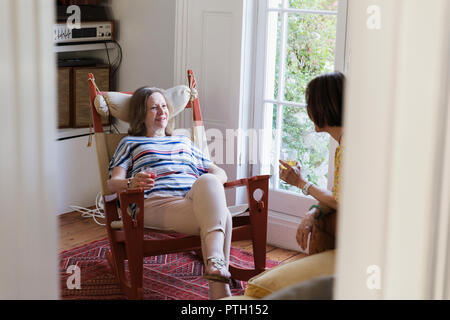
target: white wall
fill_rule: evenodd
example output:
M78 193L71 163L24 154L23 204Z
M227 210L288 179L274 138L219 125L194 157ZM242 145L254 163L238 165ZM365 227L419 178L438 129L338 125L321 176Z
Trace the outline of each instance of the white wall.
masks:
M123 50L123 60L119 73L118 90L127 91L133 91L141 86L148 85L166 89L173 86L174 65L175 21L175 0L111 0L110 4L114 18L118 21L118 41L121 45Z
M91 147L87 148L88 136L83 137L60 141L56 142L57 152L56 160L57 166L57 174L55 182L57 186L58 194L55 198L57 206L57 213L59 214L74 211L69 206L74 205L85 207L94 206L97 193L101 191L100 179L97 162L97 157L95 149L95 138Z

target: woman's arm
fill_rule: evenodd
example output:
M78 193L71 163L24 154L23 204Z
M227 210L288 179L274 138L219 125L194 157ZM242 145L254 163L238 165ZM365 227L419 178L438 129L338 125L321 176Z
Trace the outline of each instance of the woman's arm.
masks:
M107 186L110 192L117 193L121 192L127 189L128 179L126 179L126 171L124 168L120 167L114 167L111 174L111 178L107 181Z
M325 214L329 213L330 209L332 209L337 210L338 206L338 204L331 191L324 189L319 188L313 185L311 185L308 190L309 195L310 195L319 201L319 203L324 211ZM305 186L306 182L303 185L299 184L297 187L301 189Z
M208 173L215 175L219 180L220 182L224 184L228 180L226 172L224 170L213 163L209 166Z
M281 159L280 162L285 168L284 170L280 165L280 179L291 185L295 186L301 189L305 186L307 182L304 179L301 174L301 168L297 163L297 166L293 167ZM338 204L331 191L317 187L318 186L311 185L308 190L308 193L321 203L325 205L324 211L325 215L329 211L328 207L332 209L337 210Z
M128 187L131 189L138 188L151 189L154 185L154 179L152 179L150 173L142 172L137 173L135 176L130 179L130 183L128 186L128 179L126 179L126 170L121 167L114 167L111 174L111 178L107 182L107 186L110 191L114 193L119 193L125 191Z

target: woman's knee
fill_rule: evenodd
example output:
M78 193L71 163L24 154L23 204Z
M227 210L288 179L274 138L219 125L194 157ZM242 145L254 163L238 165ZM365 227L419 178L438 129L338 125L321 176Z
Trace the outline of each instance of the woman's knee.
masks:
M201 176L197 179L196 183L195 183L198 188L202 188L202 189L206 188L208 190L223 190L223 185L215 175L209 173Z

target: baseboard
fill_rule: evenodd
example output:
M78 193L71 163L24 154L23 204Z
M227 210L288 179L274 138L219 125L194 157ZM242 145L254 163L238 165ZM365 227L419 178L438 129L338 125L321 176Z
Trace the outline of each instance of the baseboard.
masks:
M268 224L268 238L267 240L269 244L280 248L297 251L304 253L309 252L306 250L302 250L296 241L296 234L297 228L301 220L300 218L285 214L273 211L269 211Z

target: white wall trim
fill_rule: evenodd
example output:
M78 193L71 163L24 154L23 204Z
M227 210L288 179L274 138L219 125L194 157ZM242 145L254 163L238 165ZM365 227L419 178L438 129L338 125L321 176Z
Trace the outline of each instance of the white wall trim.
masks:
M443 77L442 86L442 92L447 92L447 95L442 95L442 119L440 132L442 132L441 141L442 148L438 153L438 163L436 169L436 178L440 183L440 193L436 194L436 209L438 213L436 217L434 234L436 243L432 268L435 276L433 280L432 291L432 297L435 299L450 299L450 41L448 41L447 58L444 54L444 64L447 64L447 75ZM448 34L450 34L450 21L447 21L447 26ZM450 3L447 3L449 10L450 12Z
M187 84L187 71L190 66L187 66L188 52L189 7L189 0L176 0L175 36L174 69L174 86L182 84ZM175 128L190 128L191 124L192 113L188 110L177 116ZM195 69L194 74L195 76Z
M301 219L297 217L269 210L268 221L268 236L267 240L268 244L281 248L297 251L305 253L308 253L309 247L304 250L301 249L296 240L296 236L297 228L301 221Z
M252 0L244 0L243 15L242 49L241 70L241 84L239 110L239 128L243 130L251 129L255 128L253 121L254 117L254 91L253 89L255 82L254 76L256 67L255 61L256 53L255 49L256 45L257 9L258 5L258 1ZM240 135L237 140L237 151L238 155L237 178L251 177L252 173L252 166L249 160L250 145L249 140L246 135ZM236 204L247 203L247 194L243 187L236 189Z
M174 62L175 66L174 71L174 86L184 82L186 77L186 73L184 70L186 66L187 50L187 41L188 12L189 0L176 0L175 32L175 50L174 55L175 57Z

